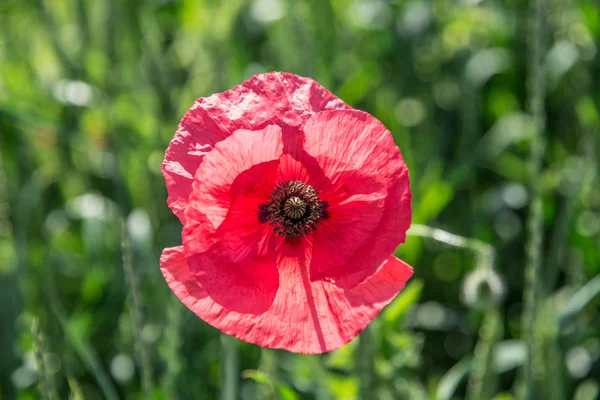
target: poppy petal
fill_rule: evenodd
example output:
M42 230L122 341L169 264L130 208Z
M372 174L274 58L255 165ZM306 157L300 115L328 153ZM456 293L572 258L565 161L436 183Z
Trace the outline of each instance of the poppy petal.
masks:
M326 176L330 178L334 192L329 194L331 207L330 218L322 223L313 235L315 244L311 266L311 280L328 280L344 287L352 287L374 273L385 260L405 238L405 233L410 223L410 192L407 168L390 132L377 120L368 114L357 110L324 111L311 117L303 128L305 133L304 150L316 160Z
M389 257L377 273L352 289L343 289L327 282L309 282L301 265L309 255L305 246L290 247L280 258L280 268L287 276L281 276L279 289L271 307L263 313L242 313L227 308L215 301L204 289L192 273L187 263L183 246L164 249L160 260L162 272L170 288L181 301L199 317L220 330L239 339L265 347L280 348L299 353L321 353L337 349L355 338L380 311L389 303L404 286L413 273L412 268L395 257ZM306 303L306 307L298 306Z
M259 216L259 205L267 202L273 189L283 147L282 132L278 126L270 125L261 130L255 131L239 130L217 144L213 150L206 155L196 174L186 213L182 238L190 269L198 281L216 302L229 309L251 313L261 312L269 308L279 285L272 237L274 232L269 225L261 222Z
M192 138L191 134L180 127L175 134L165 154L165 159L162 166L163 174L165 178L168 194L167 203L175 215L183 222L185 209L187 205L187 200L191 192L194 174L202 159L203 155L209 152L213 148L209 145L202 145Z
M373 198L353 199L340 204L332 203L328 208L328 218L322 221L314 233L315 245L313 255L314 262L311 266L311 280L327 280L334 281L335 277L331 273L332 269L349 264L356 251L356 245L369 241L373 234L374 230L380 222L383 213L384 199L379 196Z
M273 72L254 76L230 90L203 98L198 99L182 119L177 131L166 152L162 167L168 191L168 205L184 224L185 220L184 212L191 192L191 183L196 170L202 161L203 156L212 150L217 143L226 138L238 129L256 130L272 124L284 127L302 125L312 114L325 110L350 108L346 104L313 80L287 73Z
M169 206L183 223L182 246L165 250L161 258L161 269L169 286L185 305L207 322L225 333L264 347L281 348L300 353L320 353L333 350L352 340L404 286L412 274L412 268L390 255L403 240L411 218L408 171L389 131L378 121L366 113L353 110L312 80L285 73L270 73L256 76L226 92L199 99L183 118L165 156L162 168L167 182Z
M254 131L239 130L215 146L214 150L207 154L196 172L188 205L185 214L185 223L182 234L183 243L190 255L206 251L215 241L214 235L229 213L244 214L243 210L250 211L247 213L258 225L258 204L267 202L274 185L276 173L283 147L280 128L271 124L262 130ZM237 206L231 210L235 200L239 200ZM240 225L239 231L246 226ZM253 205L255 210L249 210Z
M368 268L369 265L376 266L380 259L394 253L397 246L405 241L406 231L410 225L411 217L411 210L410 206L411 196L408 179L408 171L405 170L403 175L399 176L400 182L393 186L386 199L384 211L380 223L373 232L371 239L362 245L350 260L348 264L329 271L329 276L336 281L337 286L348 288L354 287L379 268Z
M197 241L198 235L198 227L210 224L200 220L198 225L188 215L183 240L190 269L200 284L205 288L214 301L229 309L239 312L256 313L262 312L270 307L279 286L278 273L275 260L275 253L272 228L267 224L261 222L258 216L259 206L265 197L260 197L261 187L273 187L278 165L277 161L259 163L238 175L231 186L232 199L230 208L224 220L215 230L210 239L211 246L200 252L196 252L199 248ZM196 204L192 201L188 210L195 210ZM197 211L193 218L201 217L205 216Z

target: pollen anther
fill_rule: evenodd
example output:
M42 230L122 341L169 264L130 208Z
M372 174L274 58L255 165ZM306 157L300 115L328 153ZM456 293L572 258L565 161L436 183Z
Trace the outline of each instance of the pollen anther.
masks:
M292 180L277 184L270 197L268 203L259 205L258 210L258 218L261 223L268 222L272 225L276 233L289 239L293 239L310 233L315 230L321 220L328 217L328 204L320 200L318 193L313 187L302 182Z

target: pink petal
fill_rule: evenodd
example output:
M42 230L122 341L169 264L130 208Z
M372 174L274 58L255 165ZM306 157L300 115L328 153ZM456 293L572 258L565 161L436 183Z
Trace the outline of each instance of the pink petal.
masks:
M324 195L330 204L330 218L322 222L314 234L314 248L311 266L311 280L328 280L342 287L353 287L375 272L400 243L405 240L405 231L409 228L411 215L408 170L390 132L377 120L366 113L354 110L324 111L311 117L304 127L305 136L304 150L315 159L325 176L330 178L333 189Z
M183 117L177 131L166 152L162 168L167 184L169 206L183 223L184 213L191 190L192 179L205 154L211 151L217 143L226 138L238 129L256 130L272 124L287 127L301 126L312 114L324 110L350 108L330 92L311 79L297 76L289 73L272 72L266 74L256 75L230 90L199 99Z
M273 239L273 228L259 221L259 205L267 203L274 186L283 147L281 128L271 125L261 130L251 131L238 130L215 146L214 150L207 154L197 171L185 216L186 221L182 234L182 238L190 269L198 281L215 301L228 308L240 312L260 312L269 307L278 288L278 276Z
M280 128L276 126L268 126L260 131L239 130L216 145L214 150L207 154L196 172L193 188L185 214L185 225L182 233L183 243L189 254L201 253L207 250L215 241L214 235L217 229L224 221L237 196L245 199L243 203L239 203L236 212L241 213L249 207L256 207L251 214L257 224L258 204L267 202L274 186L275 176L283 147ZM238 208L245 204L247 208Z
M199 317L220 330L239 339L265 347L280 348L299 353L321 353L337 349L355 338L366 326L396 295L412 275L412 268L396 258L390 256L377 273L352 289L344 289L326 282L310 282L305 268L310 254L310 244L304 243L298 246L282 249L279 264L280 273L279 288L269 308L261 312L242 312L229 308L208 294L191 272L187 264L183 247L165 249L161 258L161 270L170 288L185 305Z
M187 204L187 200L191 192L194 174L204 155L213 148L209 145L201 145L193 139L190 133L179 127L165 154L165 159L162 166L163 174L165 178L168 194L167 203L177 217L184 223L184 214Z

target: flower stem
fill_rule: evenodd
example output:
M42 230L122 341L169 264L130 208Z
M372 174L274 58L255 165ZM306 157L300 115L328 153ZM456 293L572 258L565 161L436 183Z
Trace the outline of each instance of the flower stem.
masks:
M238 394L239 364L239 354L236 339L227 335L223 334L221 336L221 342L223 355L222 372L222 380L223 384L222 391L222 400L238 400Z
M545 149L545 139L544 135L545 121L544 99L545 95L545 75L543 65L544 50L542 42L544 32L543 28L546 4L546 0L530 0L530 7L528 21L528 44L529 64L527 88L528 102L528 107L533 119L534 131L532 146L529 163L530 171L530 188L532 200L527 222L528 242L526 246L525 282L524 297L524 310L522 318L522 325L524 329L524 339L528 349L528 356L523 371L523 378L524 388L521 399L530 400L536 398L536 380L534 370L541 350L535 342L535 327L538 316L537 304L540 296L540 283L543 277L541 273L541 258L543 235L542 194L541 179L542 160Z

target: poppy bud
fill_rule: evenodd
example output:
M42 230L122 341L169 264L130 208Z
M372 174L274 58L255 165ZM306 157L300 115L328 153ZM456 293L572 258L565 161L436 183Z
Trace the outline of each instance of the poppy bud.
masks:
M470 307L480 310L486 310L493 306L498 305L504 299L505 293L505 284L502 278L492 268L486 267L479 267L467 275L463 284L463 302Z

